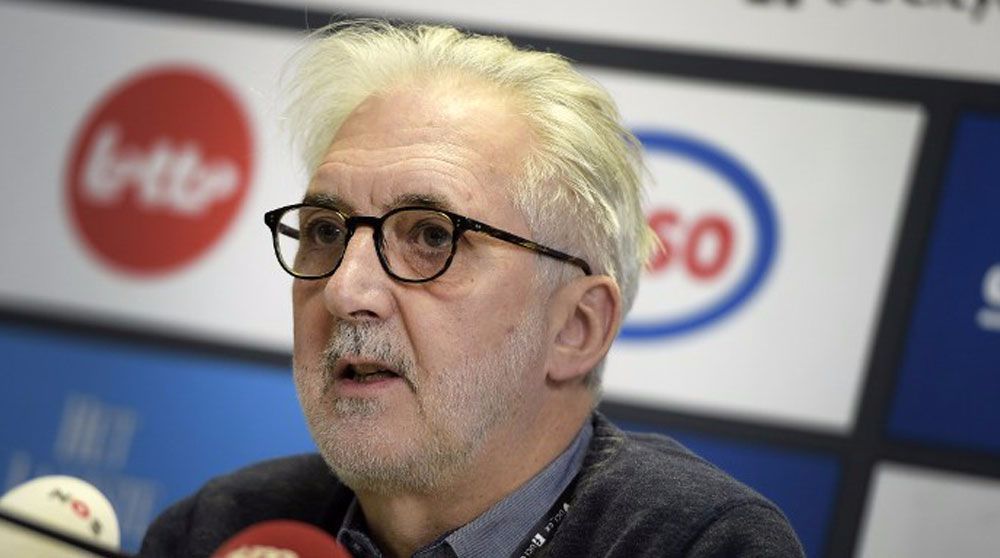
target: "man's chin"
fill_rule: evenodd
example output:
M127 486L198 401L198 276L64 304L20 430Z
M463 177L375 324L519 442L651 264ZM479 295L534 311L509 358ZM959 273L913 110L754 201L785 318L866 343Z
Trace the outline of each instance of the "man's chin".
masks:
M441 483L442 471L424 456L409 455L403 452L401 445L390 440L361 440L350 438L329 441L320 445L320 452L331 469L343 483L356 492L361 492L381 494L424 493L434 491Z
M322 432L312 431L317 446L326 463L342 482L354 491L387 495L409 493L425 494L433 492L450 483L465 469L470 457L471 447L446 447L438 440L422 432L411 432L413 423L396 425L386 420L362 420L355 416L334 421Z
M331 407L334 420L345 423L345 426L352 423L360 421L370 422L384 417L386 409L386 405L382 400L375 398L337 397L332 403Z

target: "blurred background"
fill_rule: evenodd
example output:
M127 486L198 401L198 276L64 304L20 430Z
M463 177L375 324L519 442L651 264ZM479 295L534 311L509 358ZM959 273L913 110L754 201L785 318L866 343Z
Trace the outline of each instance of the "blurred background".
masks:
M634 309L609 359L603 411L624 427L670 434L780 504L812 557L992 556L1000 546L1000 110L1000 1L945 2L797 0L640 0L626 3L514 0L490 5L456 0L315 1L0 1L0 403L0 488L6 490L37 475L60 473L86 478L108 495L119 513L125 549L134 551L155 515L214 476L267 457L312 450L290 379L290 282L275 262L262 212L300 199L306 183L280 129L275 89L284 63L308 30L351 15L452 23L474 31L506 33L518 44L563 53L610 90L646 150L650 187L646 215L667 249L650 262Z

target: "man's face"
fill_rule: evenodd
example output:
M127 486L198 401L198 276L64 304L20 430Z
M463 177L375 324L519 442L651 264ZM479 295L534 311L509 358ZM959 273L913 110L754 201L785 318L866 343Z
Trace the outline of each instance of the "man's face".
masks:
M428 491L456 477L473 459L483 459L495 434L523 422L543 393L546 328L534 284L536 255L477 233L464 233L448 272L430 283L410 284L394 281L383 271L374 249L371 228L361 227L353 236L338 270L328 280L296 281L293 287L295 378L300 400L320 451L344 481L357 490L389 492L407 490ZM427 202L530 238L527 223L511 202L509 179L517 173L531 136L524 123L509 113L498 95L437 87L407 89L365 101L342 126L310 183L308 195L334 203L346 214L379 216L396 207Z

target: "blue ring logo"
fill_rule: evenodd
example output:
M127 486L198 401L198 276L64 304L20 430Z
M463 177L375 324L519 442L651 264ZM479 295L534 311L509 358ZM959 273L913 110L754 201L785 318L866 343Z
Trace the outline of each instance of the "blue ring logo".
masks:
M747 270L734 287L719 300L707 307L678 317L665 320L627 321L619 332L623 340L644 341L687 333L707 325L733 311L746 302L764 281L773 263L777 251L778 235L778 226L773 207L762 186L755 176L735 159L719 149L693 139L660 131L638 130L634 134L648 151L661 151L690 160L720 176L731 186L751 210L757 241L754 253Z

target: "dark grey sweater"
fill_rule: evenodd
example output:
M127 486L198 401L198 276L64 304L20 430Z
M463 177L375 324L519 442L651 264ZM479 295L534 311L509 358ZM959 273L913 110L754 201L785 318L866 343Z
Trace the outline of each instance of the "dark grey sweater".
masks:
M796 557L804 555L798 540L781 512L772 503L668 438L659 435L624 433L599 414L594 415L594 435L580 474L570 513L550 543L534 558L583 557ZM318 455L307 455L268 461L210 481L199 492L166 510L147 531L140 557L206 557L232 535L253 523L280 518L309 522L335 534L354 495L336 479Z

